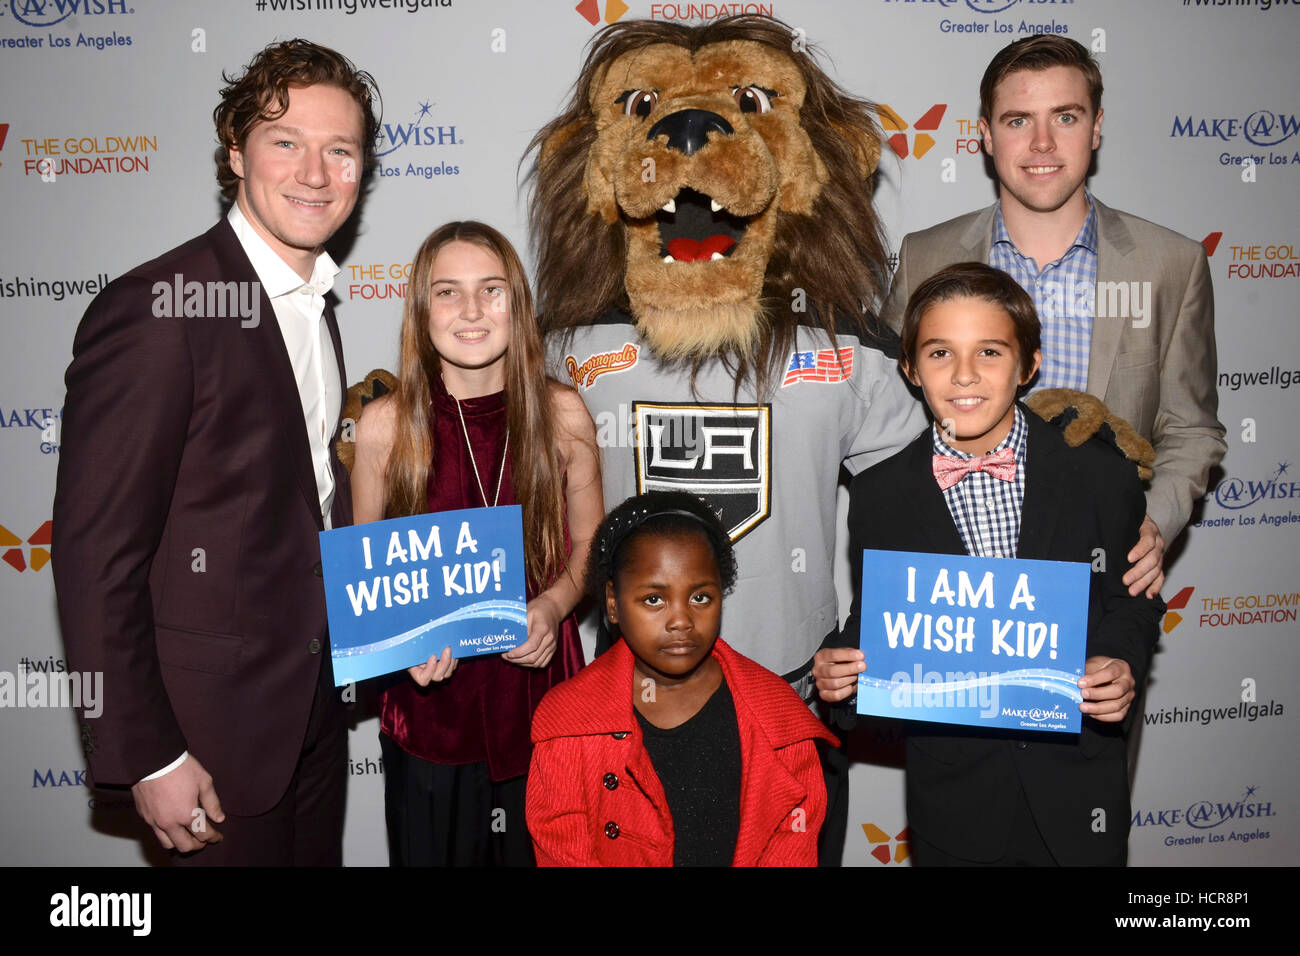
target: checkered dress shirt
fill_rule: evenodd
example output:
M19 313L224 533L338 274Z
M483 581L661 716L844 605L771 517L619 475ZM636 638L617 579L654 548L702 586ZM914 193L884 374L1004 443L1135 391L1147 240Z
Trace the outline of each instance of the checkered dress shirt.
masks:
M1098 260L1097 221L1095 208L1089 195L1089 212L1084 224L1071 246L1061 258L1038 269L1034 260L1021 254L1007 232L999 206L995 214L993 238L988 265L1008 272L1032 297L1042 326L1042 365L1034 388L1068 388L1085 392L1087 388L1090 343L1095 313Z
M1016 556L1025 486L1026 443L1027 429L1021 409L1017 405L1013 426L1008 435L992 452L1008 447L1013 448L1017 467L1014 479L1007 482L982 471L970 473L942 493L968 553L973 556L1012 558ZM933 454L969 459L975 456L955 450L944 441L937 423L932 426Z

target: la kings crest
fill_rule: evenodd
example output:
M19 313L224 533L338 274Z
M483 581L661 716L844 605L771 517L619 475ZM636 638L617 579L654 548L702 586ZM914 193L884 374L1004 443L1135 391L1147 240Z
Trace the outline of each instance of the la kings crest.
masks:
M719 516L732 541L737 541L764 521L770 514L771 492L771 404L742 405L698 403L656 403L633 401L636 435L636 476L638 493L657 490L688 491L705 500Z

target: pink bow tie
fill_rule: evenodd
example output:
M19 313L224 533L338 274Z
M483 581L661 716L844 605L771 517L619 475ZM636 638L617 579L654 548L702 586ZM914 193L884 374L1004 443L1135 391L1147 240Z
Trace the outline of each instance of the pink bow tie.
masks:
M940 490L946 490L959 482L967 475L973 472L983 471L998 479L1005 481L1013 481L1016 474L1016 463L1014 450L1009 447L983 456L968 459L950 456L934 455L932 461L932 470Z

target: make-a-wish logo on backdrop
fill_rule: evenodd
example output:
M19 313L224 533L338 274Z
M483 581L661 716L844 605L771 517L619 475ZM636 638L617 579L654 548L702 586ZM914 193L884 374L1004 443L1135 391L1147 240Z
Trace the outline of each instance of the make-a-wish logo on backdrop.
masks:
M24 35L1 39L0 45L8 49L68 50L74 52L100 52L112 48L119 48L132 45L132 36L113 28L123 23L119 17L132 16L137 12L126 0L9 0L0 6L0 27L7 22L23 29ZM71 33L74 27L90 27L90 32ZM49 29L66 24L62 34ZM43 35L34 31L51 30ZM77 18L89 18L87 22Z
M1189 846L1231 842L1247 844L1253 841L1270 839L1271 833L1263 828L1278 814L1272 802L1259 799L1258 786L1246 786L1241 796L1223 801L1198 799L1184 806L1136 809L1131 821L1133 837L1152 839L1152 830L1166 847Z
M1084 671L1091 566L1081 563L865 550L862 561L860 643L868 669L858 678L857 713L981 727L1078 733L1081 723L1079 679Z
M1076 0L879 0L886 7L898 9L927 9L940 11L945 15L938 21L938 28L941 33L971 36L991 34L1021 36L1037 34L1069 35L1069 26L1056 20L1057 15L1073 12Z
M1294 139L1300 130L1300 118L1294 113L1260 108L1234 115L1217 116L1197 112L1177 113L1172 118L1170 138L1202 141L1206 156L1213 156L1217 165L1241 167L1247 165L1274 167L1300 165L1300 140Z
M1300 511L1295 510L1295 505L1300 499L1300 483L1291 480L1291 461L1279 461L1271 474L1244 477L1232 476L1220 480L1206 497L1206 516L1192 527L1217 529L1250 527L1256 530L1264 528L1293 530L1300 526Z
M527 641L522 509L515 505L451 511L400 518L320 532L320 542L334 676L336 686L412 667L450 647L455 658L505 652Z
M460 175L464 160L462 147L465 142L455 124L436 121L432 114L437 103L422 99L409 114L412 118L406 122L382 123L380 143L376 155L378 159L377 174L385 178L395 177L416 178L428 180Z
M31 443L28 447L43 454L55 454L59 452L62 408L51 407L25 408L0 406L0 434L19 436ZM12 445L5 448L7 455L13 455Z

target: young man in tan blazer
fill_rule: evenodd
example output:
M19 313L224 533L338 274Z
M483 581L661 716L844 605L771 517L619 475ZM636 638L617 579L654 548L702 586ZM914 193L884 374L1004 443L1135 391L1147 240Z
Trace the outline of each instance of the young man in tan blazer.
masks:
M1034 298L1044 329L1044 365L1036 387L1071 387L1092 393L1154 444L1156 459L1140 538L1126 559L1134 564L1123 579L1133 593L1157 594L1163 581L1163 550L1185 527L1194 501L1205 493L1209 471L1225 454L1224 429L1217 419L1216 361L1213 296L1206 255L1200 243L1140 218L1105 207L1084 188L1094 152L1100 144L1102 81L1096 62L1082 45L1063 36L1038 35L1012 43L997 54L982 79L980 131L999 178L999 200L994 205L904 237L884 319L896 330L913 287L951 263L976 260L1008 270Z

